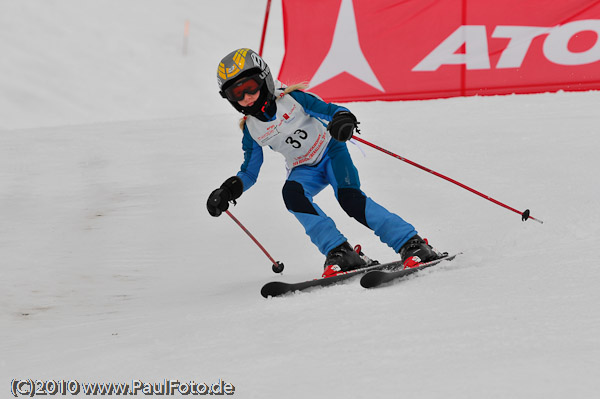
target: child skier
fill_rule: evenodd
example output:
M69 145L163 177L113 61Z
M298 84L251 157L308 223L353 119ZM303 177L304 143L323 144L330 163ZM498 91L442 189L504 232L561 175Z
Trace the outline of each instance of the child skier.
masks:
M260 56L252 50L243 48L233 51L222 59L218 67L217 76L221 96L229 101L236 110L245 115L242 121L244 161L237 175L229 178L217 189L210 194L207 203L208 212L213 216L218 216L256 182L263 159L262 147L268 146L285 157L288 175L282 190L283 198L287 208L303 226L310 239L326 257L323 276L332 276L338 273L366 266L370 260L359 251L355 251L332 221L313 201L313 197L330 184L333 188L338 202L346 213L373 231L380 239L400 255L405 267L412 267L442 256L419 236L413 226L375 202L361 191L359 176L348 151L346 143L352 136L358 125L356 117L346 108L325 102L313 95L302 91L303 85L286 86L274 80L268 66Z

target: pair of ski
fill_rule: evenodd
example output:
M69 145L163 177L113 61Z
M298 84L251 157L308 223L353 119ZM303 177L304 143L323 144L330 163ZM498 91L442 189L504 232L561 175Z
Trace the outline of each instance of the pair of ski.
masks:
M333 277L321 278L306 281L297 283L287 283L278 281L270 282L264 285L261 290L261 295L266 298L270 296L274 297L297 291L302 291L312 287L323 287L335 284L348 279L361 275L362 277L360 281L361 286L365 288L374 288L382 285L405 277L426 268L440 264L439 263L452 260L459 254L449 255L446 252L443 257L429 262L424 263L415 268L403 269L403 265L401 261L373 265L363 268L341 273Z

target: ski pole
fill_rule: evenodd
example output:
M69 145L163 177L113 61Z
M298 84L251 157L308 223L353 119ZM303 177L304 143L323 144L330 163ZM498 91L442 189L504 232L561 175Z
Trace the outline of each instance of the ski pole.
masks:
M224 212L241 228L264 253L272 263L272 268L273 272L277 273L281 273L284 269L284 265L282 262L276 261L273 258L260 243L249 231L228 209Z
M376 145L354 135L352 138L360 142L398 159L418 168L444 179L461 187L496 204L521 215L523 221L530 219L542 224L544 222L529 215L531 210L527 209L523 212L517 210L480 192L469 187L457 181L423 166Z
M271 4L271 0L268 0L267 2L265 16L262 33L259 51L259 56L261 56L262 58L267 27L269 16Z

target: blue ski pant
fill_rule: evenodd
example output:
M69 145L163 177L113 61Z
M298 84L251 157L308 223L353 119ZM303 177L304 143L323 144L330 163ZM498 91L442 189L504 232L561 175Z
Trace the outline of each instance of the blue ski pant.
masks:
M331 184L339 204L346 213L374 232L380 239L397 253L405 242L418 233L414 227L395 214L390 212L367 196L360 190L360 181L357 169L353 163L345 143L331 140L327 152L318 164L311 166L299 166L292 169L282 190L283 197L287 208L303 226L311 240L318 248L321 253L326 254L331 250L347 240L337 228L333 220L324 213L313 201L313 197Z

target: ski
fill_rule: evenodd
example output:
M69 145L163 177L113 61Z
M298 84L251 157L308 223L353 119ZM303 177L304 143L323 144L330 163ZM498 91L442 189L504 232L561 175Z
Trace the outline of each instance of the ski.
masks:
M390 270L371 270L362 276L360 281L360 285L365 288L374 288L386 283L397 280L429 267L437 265L445 261L452 261L459 253L449 256L447 255L441 258L428 262L422 264L414 268L406 269L394 268Z
M393 269L402 265L402 261L396 261L383 264L376 264L346 272L343 272L332 277L314 279L296 283L289 283L278 281L269 282L262 287L261 294L265 298L278 296L297 291L302 291L312 287L323 287L336 284L337 283L365 273L378 270Z

